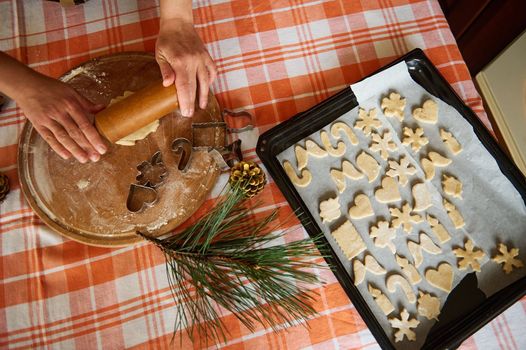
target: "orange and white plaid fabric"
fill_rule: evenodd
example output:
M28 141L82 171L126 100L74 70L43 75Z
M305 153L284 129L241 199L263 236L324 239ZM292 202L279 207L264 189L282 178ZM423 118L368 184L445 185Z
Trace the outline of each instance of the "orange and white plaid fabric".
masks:
M242 134L245 158L255 159L254 147L259 134L292 116L314 105L414 48L421 47L466 103L475 110L485 124L490 126L472 81L437 1L383 0L195 0L194 15L197 29L217 63L219 74L213 88L223 108L250 110L256 117L257 129ZM49 230L29 208L19 189L16 165L17 138L25 121L22 111L11 101L0 114L0 170L8 175L13 189L0 209L0 348L106 349L179 347L178 341L170 345L174 316L174 303L168 287L162 254L154 247L146 243L127 248L109 249L90 247L64 238ZM158 2L142 0L92 0L83 5L68 7L45 1L0 0L0 49L42 73L56 77L86 60L100 55L123 51L153 51L158 28ZM320 314L308 323L308 328L298 326L274 333L269 329L259 328L252 334L228 313L222 318L229 328L228 343L218 346L225 349L367 349L379 346L331 272L322 271L327 284L317 289L319 297L316 307ZM463 349L526 349L526 299L521 300L462 344ZM262 196L268 207L288 205L274 183L270 183ZM183 334L182 349L197 348ZM305 236L304 230L297 228L289 239Z

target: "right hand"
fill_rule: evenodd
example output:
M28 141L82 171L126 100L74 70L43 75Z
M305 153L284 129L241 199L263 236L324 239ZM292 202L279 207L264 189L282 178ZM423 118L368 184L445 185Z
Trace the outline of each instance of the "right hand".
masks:
M94 162L99 160L101 155L107 151L107 147L103 139L92 123L93 114L103 109L104 105L95 105L86 99L70 86L60 81L40 75L37 80L24 89L23 93L16 99L27 118L42 137L58 155L67 160L72 156L82 163L86 163L89 159Z

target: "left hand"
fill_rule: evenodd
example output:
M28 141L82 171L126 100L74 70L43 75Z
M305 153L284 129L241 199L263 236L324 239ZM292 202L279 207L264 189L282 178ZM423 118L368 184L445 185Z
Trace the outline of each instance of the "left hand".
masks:
M216 68L212 59L194 28L192 23L183 19L175 18L161 20L159 35L156 44L156 59L159 65L163 79L163 86L169 86L175 82L180 109L183 116L189 117L193 115L196 96L197 86L199 91L199 106L202 110L207 107L209 87L216 77Z

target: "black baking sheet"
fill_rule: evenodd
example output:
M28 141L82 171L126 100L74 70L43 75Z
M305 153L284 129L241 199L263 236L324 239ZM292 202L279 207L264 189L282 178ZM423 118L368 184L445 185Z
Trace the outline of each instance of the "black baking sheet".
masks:
M261 135L258 141L256 151L272 177L302 222L309 235L316 236L322 232L286 174L277 158L278 154L322 128L358 105L356 97L349 87L306 111L298 114ZM457 347L464 340L526 294L526 276L487 298L477 287L477 278L474 272L467 275L450 294L442 309L440 320L432 328L422 349L439 349ZM496 160L502 172L512 183L526 202L526 181L521 172L500 148L486 128L471 109L467 107L435 67L420 49L415 49L371 75L373 75L403 61L407 64L411 77L430 93L452 106L472 125L475 133L482 143ZM326 258L347 294L382 348L394 349L390 339L376 319L333 250L323 237L332 255Z

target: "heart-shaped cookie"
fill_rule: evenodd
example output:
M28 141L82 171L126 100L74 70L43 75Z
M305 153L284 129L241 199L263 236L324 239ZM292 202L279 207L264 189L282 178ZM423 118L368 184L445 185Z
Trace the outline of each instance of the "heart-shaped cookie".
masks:
M431 268L427 269L425 273L425 277L429 284L448 293L452 290L453 278L454 277L453 273L453 269L451 265L443 261L436 270Z
M153 205L157 200L158 197L157 192L155 189L145 186L135 184L131 184L126 204L128 210L132 212L138 212L142 211L145 207Z
M349 209L349 214L352 219L359 219L367 217L374 215L374 212L372 208L371 203L368 197L364 194L360 194L355 197L354 202L356 204Z
M433 124L437 123L438 117L438 107L437 103L430 99L425 101L421 108L417 108L413 110L413 117L417 120L421 122Z
M375 191L375 196L378 201L382 203L388 203L395 202L401 200L401 196L398 187L397 181L393 178L387 176L382 179L381 185L382 185L379 189Z

